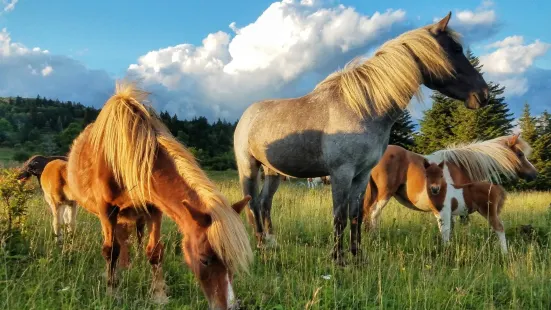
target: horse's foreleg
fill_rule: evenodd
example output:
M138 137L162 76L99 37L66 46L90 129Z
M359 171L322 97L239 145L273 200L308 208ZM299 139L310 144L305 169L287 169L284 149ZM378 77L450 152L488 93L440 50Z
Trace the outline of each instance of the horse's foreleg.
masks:
M116 263L120 253L120 246L115 236L119 209L118 207L106 204L100 207L98 214L102 227L104 239L102 250L102 254L107 264L107 277L108 293L112 293L113 288L116 286L116 280L115 276L116 268Z
M446 203L438 213L437 217L439 229L441 234L443 243L446 245L450 244L449 243L452 227L452 216L451 205Z
M365 194L371 171L371 167L363 171L353 179L349 199L349 215L351 224L350 237L350 250L353 255L356 256L359 250L359 246L361 242L361 226L363 219L363 203Z
M120 250L118 262L119 264L119 268L124 269L128 268L130 266L129 251L129 247L128 240L130 235L129 230L131 226L130 224L117 224L117 227L115 231L117 241L120 246Z
M271 217L271 211L274 194L275 194L277 190L280 183L280 176L271 171L267 172L260 196L260 203L263 221L263 227L266 234L265 238L267 242L271 246L275 245L275 239L273 236L273 227Z
M153 209L150 217L147 222L149 234L149 238L146 250L146 254L151 265L152 269L152 297L155 303L163 304L167 302L168 298L166 294L166 286L161 265L164 254L164 244L160 241L162 213L158 209Z
M145 218L143 217L141 217L137 219L136 224L136 233L138 248L142 248L141 247L143 243L143 239L146 222Z
M343 238L343 233L347 223L348 204L351 184L353 176L351 172L343 169L343 171L337 171L331 174L333 208L334 224L333 222L334 230L334 241L333 258L337 264L344 265L343 250L342 240Z

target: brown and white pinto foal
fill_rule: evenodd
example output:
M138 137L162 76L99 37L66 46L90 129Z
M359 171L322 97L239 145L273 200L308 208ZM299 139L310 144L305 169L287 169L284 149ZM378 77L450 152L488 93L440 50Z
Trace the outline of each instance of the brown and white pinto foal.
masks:
M476 211L486 218L492 228L496 233L499 239L502 252L505 254L508 252L506 238L503 225L499 215L502 209L506 199L506 192L502 186L488 182L475 182L458 186L454 185L448 186L444 177L443 162L438 165L433 163L426 166L427 188L431 202L438 210L451 209L450 216L454 216L461 215L466 213L470 214Z
M28 160L22 167L17 179L21 181L25 181L33 175L36 176L42 189L45 200L50 207L53 217L52 226L57 243L61 243L63 238L62 227L66 225L69 233L74 232L76 224L77 208L77 204L73 196L67 183L67 158L63 156L56 156L48 157L39 155L35 155Z
M447 191L454 191L452 184L460 185L492 179L500 180L502 175L510 179L519 177L529 181L536 177L537 171L527 159L531 151L531 147L518 135L505 136L486 141L454 146L436 152L430 155L424 156L394 145L389 145L379 162L373 169L364 199L364 221L366 221L366 229L375 229L378 223L381 212L391 198L395 198L403 205L414 210L434 213L438 221L444 243L449 241L452 219L450 215L452 212L450 204L434 205L434 197L430 198L427 190L426 169L430 163L443 163L443 173L447 186Z

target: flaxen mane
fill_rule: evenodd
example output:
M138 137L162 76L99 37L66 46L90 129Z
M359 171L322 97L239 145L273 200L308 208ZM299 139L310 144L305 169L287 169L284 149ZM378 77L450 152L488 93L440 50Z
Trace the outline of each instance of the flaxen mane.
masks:
M374 56L362 62L356 59L347 64L343 70L333 73L317 85L314 91L320 91L326 89L336 89L348 106L359 115L363 117L383 114L395 106L405 109L414 95L421 101L420 86L423 82L422 74L419 65L423 66L436 78L443 78L453 74L453 69L444 50L431 34L428 26L409 31L382 45ZM448 28L447 33L458 42L458 34Z
M489 181L493 179L500 184L502 175L508 179L512 179L516 177L516 169L521 163L515 152L510 149L507 144L510 136L503 136L494 139L480 142L478 141L467 144L452 144L445 149L437 151L431 154L426 156L429 160L437 162L444 161L451 162L464 169L467 173L473 182L478 181ZM525 154L528 158L532 148L523 140L519 137L517 140L517 145Z
M150 194L152 174L157 151L161 148L165 150L173 160L179 174L188 186L194 190L212 219L212 223L209 227L207 233L209 242L216 253L224 262L227 268L233 272L247 271L252 258L252 253L247 234L239 216L231 207L228 201L216 188L199 166L192 154L178 142L160 120L153 110L140 103L147 98L147 93L138 89L134 83L118 82L115 94L105 104L91 130L90 136L94 149L102 151L120 186L126 189L131 198L137 203L145 205Z

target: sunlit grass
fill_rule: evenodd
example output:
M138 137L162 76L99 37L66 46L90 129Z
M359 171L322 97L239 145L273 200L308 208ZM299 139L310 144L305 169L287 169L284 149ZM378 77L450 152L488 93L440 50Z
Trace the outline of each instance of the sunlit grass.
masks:
M237 275L235 281L235 292L247 309L303 309L307 306L311 309L548 309L551 303L551 258L549 229L551 216L548 210L551 193L511 193L502 214L511 252L506 258L501 256L497 239L484 218L474 213L468 226L456 223L450 247L443 247L440 243L436 222L431 214L411 211L393 201L384 209L380 230L372 235L363 234L363 260L355 261L348 255L349 266L342 268L334 266L330 258L333 241L330 186L314 190L284 182L275 197L272 214L278 243L278 248L256 253L250 275ZM28 227L32 249L31 256L19 263L3 262L0 271L0 309L153 309L158 307L149 301L150 267L141 250L133 249L132 269L119 272L120 282L116 298L107 297L103 275L106 266L100 253L102 240L99 220L83 210L79 210L77 232L73 239L66 240L62 249L55 246L51 226L51 214L38 193L31 203ZM170 302L164 309L205 309L208 305L192 274L184 263L178 247L181 238L172 222L165 217L162 239L167 248L164 264L165 277L170 289ZM234 173L216 173L212 176L232 202L241 199L241 191ZM518 228L529 223L539 234L531 239Z

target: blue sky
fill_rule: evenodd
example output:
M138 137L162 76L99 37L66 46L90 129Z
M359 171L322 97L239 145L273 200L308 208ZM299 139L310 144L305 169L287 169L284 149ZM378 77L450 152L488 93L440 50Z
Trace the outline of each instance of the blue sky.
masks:
M238 1L69 1L54 0L44 1L18 0L0 15L0 48L0 96L33 95L37 93L62 100L73 100L100 107L112 91L114 80L127 74L137 75L156 95L153 99L157 109L166 109L183 117L202 115L235 119L253 101L266 98L302 95L330 72L341 67L354 56L371 51L381 43L408 29L424 25L452 10L453 16L451 26L463 32L467 44L483 59L488 70L485 76L511 88L506 97L517 115L522 102L529 100L537 113L548 107L551 81L550 22L547 12L551 12L551 2L545 1L458 1L309 1L302 0L277 2L260 0ZM308 31L323 32L318 38L303 36ZM5 9L14 0L0 0Z

